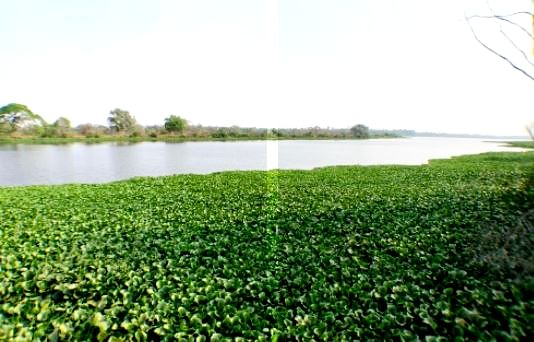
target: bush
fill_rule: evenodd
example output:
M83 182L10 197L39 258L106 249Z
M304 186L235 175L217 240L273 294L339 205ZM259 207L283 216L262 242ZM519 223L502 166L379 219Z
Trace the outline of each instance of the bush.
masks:
M141 137L145 135L145 131L144 127L140 125L136 125L132 130L129 135L129 137L138 138L136 137Z

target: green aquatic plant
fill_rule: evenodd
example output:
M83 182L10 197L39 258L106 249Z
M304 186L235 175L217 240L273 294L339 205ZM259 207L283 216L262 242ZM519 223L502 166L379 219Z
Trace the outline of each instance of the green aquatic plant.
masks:
M89 340L112 341L145 340L247 341L320 340L415 340L439 341L454 337L460 340L521 340L534 334L534 296L532 276L490 267L484 262L486 237L514 228L534 206L534 189L526 185L534 166L534 153L494 153L435 161L423 166L330 167L306 171L232 172L135 179L107 184L0 188L0 340ZM520 246L509 251L520 251L522 259L528 251Z

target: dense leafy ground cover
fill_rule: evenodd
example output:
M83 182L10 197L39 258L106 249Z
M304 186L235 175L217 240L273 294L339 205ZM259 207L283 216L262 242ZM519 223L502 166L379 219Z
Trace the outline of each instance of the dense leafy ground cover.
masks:
M303 171L241 172L136 179L101 185L73 185L0 189L0 340L12 339L89 340L225 340L344 340L425 339L431 341L446 338L519 340L534 335L534 284L529 264L532 259L532 234L528 235L534 207L534 152L522 153L494 153L436 161L424 166L337 167ZM506 253L517 253L515 260Z

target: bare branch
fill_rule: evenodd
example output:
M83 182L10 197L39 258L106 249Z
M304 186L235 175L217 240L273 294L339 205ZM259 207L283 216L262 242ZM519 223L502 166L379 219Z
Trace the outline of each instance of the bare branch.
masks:
M518 47L517 45L504 31L502 23L499 23L499 28L501 33L516 50L523 55L524 59L532 66L534 67L534 63L531 60L527 55L524 50ZM494 17L497 16L497 15L490 4L487 0L487 5L491 13ZM529 15L532 13L526 12L516 12L516 14L519 13L528 13Z
M525 52L525 51L518 47L516 43L506 34L501 25L500 30L501 34L505 37L512 46L520 53L521 53L525 60L533 67L534 67L534 63L528 56Z
M481 19L495 19L503 21L508 23L519 28L520 29L531 38L533 37L531 33L526 29L522 26L515 22L511 20L506 18L505 16L495 15L490 16L472 15L472 16L465 18L468 20L476 18Z
M514 64L511 60L491 48L480 40L473 28L470 21L470 18L465 15L465 19L468 24L471 31L474 37L478 42L480 44L489 51L504 60L508 63L515 69L520 72L533 81L534 81L534 76L530 74L523 69Z
M534 14L534 13L533 13L526 11L519 11L521 12L517 12L505 15L498 15L499 17L504 18L511 17L517 15L524 15L533 16ZM497 15L494 15L490 16L479 16L477 17L484 18L488 18L488 19L492 18ZM493 10L492 11L493 13Z

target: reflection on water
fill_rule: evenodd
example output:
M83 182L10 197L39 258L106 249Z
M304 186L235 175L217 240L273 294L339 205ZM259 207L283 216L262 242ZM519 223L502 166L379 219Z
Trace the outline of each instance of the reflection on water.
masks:
M201 174L229 170L264 170L268 168L278 167L284 169L309 169L322 166L358 164L362 165L379 164L425 164L429 159L446 158L456 155L480 153L490 151L517 151L521 150L502 146L496 142L485 142L479 139L434 138L412 138L406 139L348 140L278 141L198 142L167 143L163 142L113 142L94 144L34 145L30 144L0 145L0 185L60 184L65 183L98 183L130 178L136 176L156 176L183 173L194 173Z

